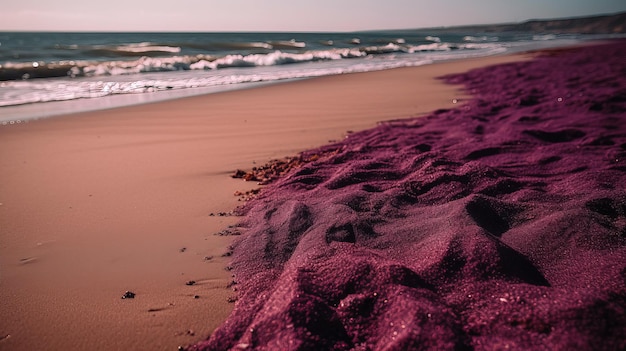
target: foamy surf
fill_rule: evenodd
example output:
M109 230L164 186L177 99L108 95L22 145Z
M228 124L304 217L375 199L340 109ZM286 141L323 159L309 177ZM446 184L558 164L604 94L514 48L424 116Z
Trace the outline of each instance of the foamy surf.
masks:
M97 106L95 100L113 96L128 95L123 104L139 103L148 100L194 95L207 90L212 92L246 86L250 84L340 74L363 72L422 65L445 60L487 56L520 50L571 44L581 38L563 37L550 38L528 35L524 37L486 36L479 33L439 34L410 31L339 33L119 33L0 33L0 120L5 121L43 117L57 114L56 108L20 108L26 105L66 101L91 100L90 105ZM32 113L33 109L47 112ZM83 107L89 104L76 103Z

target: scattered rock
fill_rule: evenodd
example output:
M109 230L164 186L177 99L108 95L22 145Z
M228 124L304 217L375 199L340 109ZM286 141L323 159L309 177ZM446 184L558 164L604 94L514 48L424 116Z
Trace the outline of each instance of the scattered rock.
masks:
M233 195L239 197L238 201L249 201L257 197L257 196L260 192L261 188L255 188L257 189L253 189L246 191L236 191Z
M233 254L234 248L232 245L230 245L227 247L227 251L223 254L222 253L222 257L229 257Z
M270 183L281 177L294 168L298 168L308 163L316 161L324 157L328 157L337 154L340 149L332 149L330 150L319 151L315 153L301 154L294 157L286 157L282 159L277 159L271 160L263 166L258 167L254 167L249 171L237 170L230 176L233 178L242 179L245 181L258 181L260 185L265 185ZM240 191L238 195L236 192L236 196L241 196ZM257 195L255 193L250 195Z
M186 251L188 249L186 247L182 247L179 251L182 253Z
M187 286L192 286L196 284L196 281L192 280L190 280L185 283Z
M194 295L194 299L198 299L201 297L198 295Z
M230 227L228 228L223 230L217 233L215 233L215 235L222 236L236 236L241 235L241 232L235 227Z
M244 178L246 174L246 172L242 170L239 169L235 171L235 173L230 177L235 178Z
M126 291L122 296L121 298L124 299L134 299L136 294L135 293L130 291Z
M231 216L234 214L231 212L220 212L216 213L210 213L209 216L217 216L222 217Z

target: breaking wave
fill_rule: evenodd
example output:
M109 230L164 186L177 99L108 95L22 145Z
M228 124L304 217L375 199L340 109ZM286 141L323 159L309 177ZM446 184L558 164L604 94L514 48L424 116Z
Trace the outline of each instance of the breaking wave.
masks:
M243 54L234 54L221 56L205 55L172 55L180 52L180 47L164 46L147 42L135 44L112 46L92 46L88 50L98 50L100 55L110 52L127 56L138 56L134 59L104 61L78 60L50 62L8 62L0 66L0 81L15 80L25 80L35 78L111 76L141 73L189 70L211 70L238 67L256 67L348 59L390 54L412 54L426 52L460 50L497 49L501 46L494 44L479 45L442 43L434 40L430 44L414 45L399 44L403 40L396 40L385 45L348 48L333 48L326 50L315 50L296 52L273 50L265 53ZM267 50L277 48L304 48L307 44L293 40L267 43L246 43L247 48L254 47ZM72 46L74 50L85 50L79 46ZM233 44L235 48L243 44Z

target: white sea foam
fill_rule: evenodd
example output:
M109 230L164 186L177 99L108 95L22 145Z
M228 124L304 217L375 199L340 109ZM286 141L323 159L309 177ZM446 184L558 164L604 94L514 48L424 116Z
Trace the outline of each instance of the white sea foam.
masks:
M179 47L174 47L168 46L158 45L148 42L141 42L143 43L131 44L117 46L113 49L120 51L131 52L135 53L156 52L179 53L182 49Z
M7 106L40 102L58 101L101 97L105 96L178 90L192 88L201 88L314 77L320 76L371 71L427 64L436 61L456 57L460 58L493 54L499 50L497 46L485 44L466 44L466 52L452 51L449 44L436 43L414 46L403 46L390 43L382 46L309 51L302 53L290 53L277 50L267 54L237 55L229 55L219 58L201 55L193 56L162 58L143 57L133 61L119 61L89 64L82 68L84 77L80 79L65 78L43 79L20 81L7 81L0 83L0 106ZM408 54L419 51L419 55Z
M166 44L150 41L139 41L129 44L101 46L73 44L59 50L114 50L119 59L111 60L108 51L97 57L101 60L82 60L75 56L71 59L53 62L34 60L27 62L2 62L2 71L5 81L0 81L0 106L32 105L41 102L79 100L119 96L142 96L152 92L159 92L158 96L181 96L183 91L196 91L200 89L226 89L247 84L339 74L371 71L419 65L442 60L492 55L508 51L521 50L529 45L540 46L555 45L556 41L544 41L549 38L527 38L513 42L501 42L495 37L476 36L463 41L446 42L436 36L421 36L417 40L409 35L381 40L363 35L363 46L360 39L351 41L350 37L328 39L320 36L306 42L295 40L263 40L267 38L251 38L247 41L199 43L197 49L201 54L187 54L191 43L170 41ZM0 108L0 115L16 113L12 109ZM43 78L19 80L22 74ZM41 72L50 72L49 76L42 76Z
M556 39L556 35L552 34L548 34L544 35L533 35L532 40L539 41L553 40Z
M295 47L302 48L306 44L294 40L266 43L256 42L244 43L249 48L253 46L267 50L274 45L280 45L286 47L285 51L277 50L261 53L239 54L229 54L222 56L214 56L203 54L194 55L154 56L146 55L156 50L162 53L177 53L181 47L163 46L148 42L144 42L117 46L114 50L132 53L139 57L134 59L103 61L75 60L52 62L4 62L2 75L9 77L0 79L20 79L54 77L79 77L114 76L154 72L164 72L184 70L194 70L221 69L235 67L254 67L361 58L371 55L385 55L397 53L407 53L411 54L436 51L442 52L458 49L476 50L485 48L476 45L462 44L454 44L439 42L432 38L433 42L429 44L416 45L406 44L406 40L398 38L384 45L377 45L297 51L289 50ZM239 47L244 44L236 43L235 46Z
M465 36L464 38L463 36L463 41L468 42L485 42L489 41L490 42L494 42L499 40L499 37L495 36Z
M273 48L305 48L307 43L303 42L299 42L294 39L287 41L271 41L266 44L268 44Z
M7 106L40 102L57 101L98 97L121 94L141 93L203 87L220 86L256 82L264 82L379 70L399 67L419 65L429 63L430 59L414 57L402 60L392 57L385 59L356 62L341 60L346 57L362 57L367 54L355 49L340 49L321 52L311 52L303 54L294 54L277 51L268 55L228 56L214 61L200 60L191 65L194 71L160 72L113 75L119 67L113 69L104 65L96 65L90 69L95 70L93 75L79 79L66 78L44 79L21 81L7 81L0 83L0 106ZM296 62L309 62L301 65L277 66L277 60L283 63ZM108 77L94 74L99 70L111 70ZM141 69L129 65L124 72ZM257 67L250 70L239 70L242 66ZM327 63L322 65L315 63L316 59ZM153 61L146 59L146 64ZM197 71L203 70L204 74Z

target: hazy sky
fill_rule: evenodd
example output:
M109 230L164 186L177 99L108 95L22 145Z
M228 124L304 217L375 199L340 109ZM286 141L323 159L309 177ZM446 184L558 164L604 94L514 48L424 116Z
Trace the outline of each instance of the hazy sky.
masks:
M433 0L425 1L411 0L183 0L7 0L0 7L0 30L116 31L346 31L370 29L391 29L492 23L517 22L535 18L554 18L626 11L626 1L622 0Z

